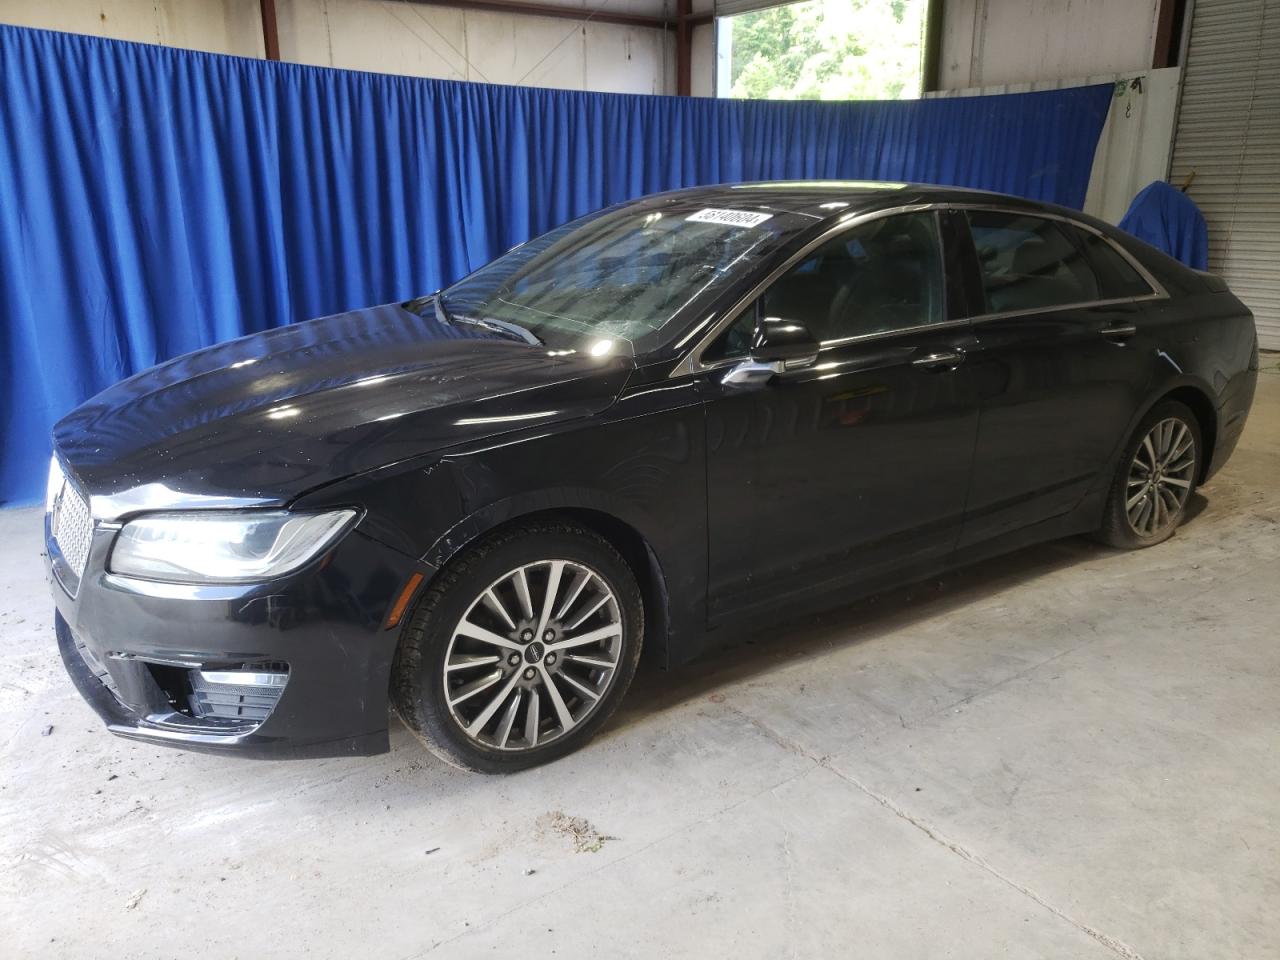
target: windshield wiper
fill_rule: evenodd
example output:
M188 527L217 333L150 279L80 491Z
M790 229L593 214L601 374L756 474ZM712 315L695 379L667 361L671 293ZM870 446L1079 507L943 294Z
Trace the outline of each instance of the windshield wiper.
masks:
M447 324L458 322L477 326L512 339L516 339L534 346L543 346L544 342L532 332L518 324L493 318L481 318L465 316L451 312L446 305L443 291L435 295L434 306L437 321Z
M452 318L445 305L445 298L442 290L433 297L433 305L435 317L439 323L447 325L452 323Z
M483 328L518 339L535 346L544 346L544 341L525 327L512 322L491 318L455 317L460 321L474 324Z

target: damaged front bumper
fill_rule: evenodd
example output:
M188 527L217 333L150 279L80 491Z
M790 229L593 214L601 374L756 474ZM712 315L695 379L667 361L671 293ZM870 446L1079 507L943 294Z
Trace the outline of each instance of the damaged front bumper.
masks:
M70 592L57 574L58 548L50 541L48 572L57 608L56 635L63 662L77 689L115 735L192 750L278 758L375 754L388 750L388 680L398 634L385 624L387 612L416 565L412 560L355 530L320 560L287 577L268 583L216 586L152 582L107 573L106 562L115 530L105 524L94 531L84 572Z

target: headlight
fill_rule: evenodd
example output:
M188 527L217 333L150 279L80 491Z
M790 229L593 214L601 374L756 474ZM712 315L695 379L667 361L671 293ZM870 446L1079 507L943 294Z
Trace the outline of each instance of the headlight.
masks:
M126 523L117 536L107 566L115 574L172 582L250 582L276 577L298 569L337 540L357 516L355 510L344 509L330 512L305 514L285 511L200 511L147 515Z

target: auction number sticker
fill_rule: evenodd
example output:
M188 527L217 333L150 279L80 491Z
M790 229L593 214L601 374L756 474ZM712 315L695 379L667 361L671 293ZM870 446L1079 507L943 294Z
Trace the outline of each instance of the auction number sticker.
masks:
M747 228L756 226L771 218L773 214L748 211L708 208L690 215L686 219L691 222L712 223L730 226Z

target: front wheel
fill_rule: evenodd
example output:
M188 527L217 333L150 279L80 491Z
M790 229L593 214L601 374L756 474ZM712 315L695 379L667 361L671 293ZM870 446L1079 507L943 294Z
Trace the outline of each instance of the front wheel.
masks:
M1156 405L1140 423L1120 462L1108 496L1100 538L1112 547L1129 549L1151 546L1168 539L1182 521L1201 470L1202 440L1198 420L1189 408L1177 401L1165 401Z
M405 630L393 672L393 701L402 720L432 752L456 766L482 772L512 771L551 761L584 745L610 716L629 686L638 662L643 632L643 607L636 578L619 552L601 537L574 524L540 520L510 528L474 546L446 568L427 591Z

